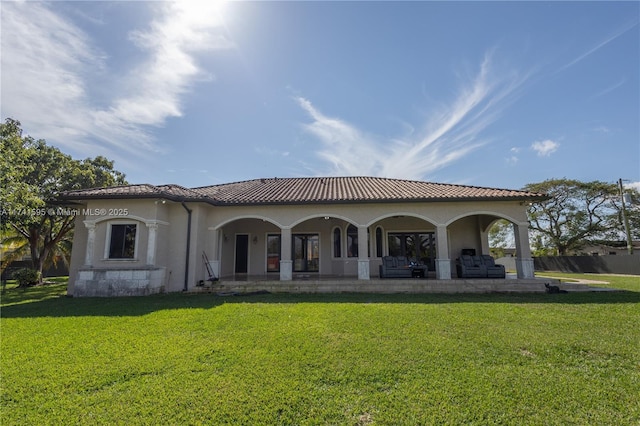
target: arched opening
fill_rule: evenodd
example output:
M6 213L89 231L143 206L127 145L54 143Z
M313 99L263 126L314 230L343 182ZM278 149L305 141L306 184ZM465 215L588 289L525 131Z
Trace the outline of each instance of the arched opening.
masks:
M375 233L374 257L372 261L372 270L378 270L378 265L382 264L382 258L386 256L397 257L405 257L416 263L426 266L428 271L435 271L437 254L436 247L436 228L434 224L423 217L410 214L397 214L380 218L373 223L371 228Z

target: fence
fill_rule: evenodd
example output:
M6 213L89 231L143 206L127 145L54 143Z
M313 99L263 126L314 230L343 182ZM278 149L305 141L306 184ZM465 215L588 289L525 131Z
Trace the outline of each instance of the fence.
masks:
M632 255L614 255L592 256L551 256L534 258L534 266L536 271L556 271L574 273L604 273L617 274L640 275L640 254Z

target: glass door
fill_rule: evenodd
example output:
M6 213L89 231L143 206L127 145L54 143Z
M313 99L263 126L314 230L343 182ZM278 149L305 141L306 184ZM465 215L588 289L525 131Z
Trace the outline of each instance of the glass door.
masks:
M298 234L293 236L293 242L292 246L293 252L293 264L295 272L319 272L319 238L318 234Z
M245 234L236 234L235 260L235 273L248 273L248 261L249 235Z
M267 272L280 272L280 262L281 240L281 235L272 234L267 236Z
M419 261L428 266L429 270L435 270L435 257L436 253L435 236L434 232L405 232L401 233L388 233L388 240L389 256L405 256L411 259Z

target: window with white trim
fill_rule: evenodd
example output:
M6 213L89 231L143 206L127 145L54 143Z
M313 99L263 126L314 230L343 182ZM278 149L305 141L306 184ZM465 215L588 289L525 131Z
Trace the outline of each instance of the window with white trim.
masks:
M110 237L108 253L108 259L135 259L135 253L137 227L137 224L111 224L110 231Z

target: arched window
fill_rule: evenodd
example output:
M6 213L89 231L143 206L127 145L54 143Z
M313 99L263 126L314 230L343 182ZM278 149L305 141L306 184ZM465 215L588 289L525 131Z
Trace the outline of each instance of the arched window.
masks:
M377 227L375 232L376 244L376 257L382 258L383 254L383 233L381 228Z
M333 253L335 258L339 258L342 257L341 250L341 245L342 241L341 236L341 229L336 227L333 232Z
M358 257L358 232L357 228L353 225L349 225L347 229L347 257Z

